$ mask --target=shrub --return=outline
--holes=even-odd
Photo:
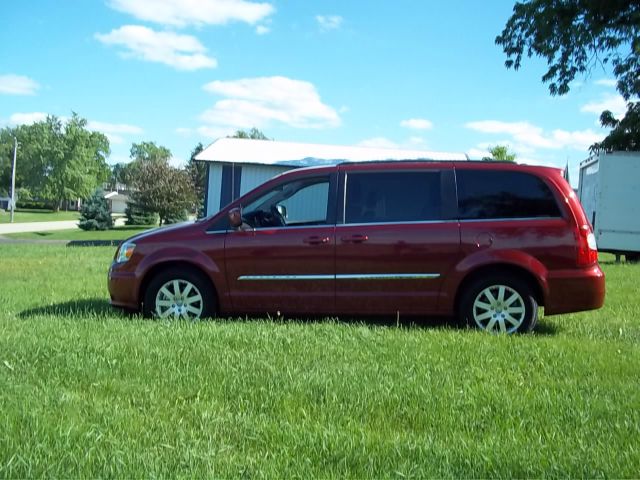
[[[113,221],[110,212],[107,200],[104,197],[104,193],[102,190],[98,190],[88,199],[84,203],[81,209],[81,214],[79,223],[79,227],[84,230],[106,230],[113,227]]]
[[[146,211],[133,201],[129,201],[125,210],[126,220],[126,225],[157,225],[159,220],[158,215],[154,212]]]
[[[179,212],[175,212],[175,214],[171,214],[164,220],[164,224],[171,224],[183,222],[188,220],[188,212],[185,210],[183,210]]]

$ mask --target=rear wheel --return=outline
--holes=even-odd
[[[519,278],[506,275],[495,275],[475,280],[467,287],[461,298],[459,309],[460,320],[465,324],[491,333],[506,334],[529,332],[535,327],[538,317],[538,304],[528,283]]]
[[[165,270],[154,277],[149,284],[144,297],[143,312],[145,316],[163,319],[181,319],[193,321],[212,316],[215,311],[215,303],[214,296],[209,283],[201,274],[188,270]]]

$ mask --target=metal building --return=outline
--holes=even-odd
[[[221,138],[212,143],[196,156],[196,160],[208,162],[205,198],[206,211],[205,215],[213,214],[232,201],[278,174],[290,169],[308,166],[334,164],[344,161],[399,160],[467,160],[465,153],[450,153],[413,150],[344,146],[230,138]]]

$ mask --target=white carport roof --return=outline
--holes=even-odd
[[[215,141],[196,156],[196,160],[204,161],[272,165],[280,164],[305,166],[335,163],[342,161],[403,160],[468,160],[467,154],[461,153],[432,152],[428,151],[331,145],[230,138],[222,138]]]

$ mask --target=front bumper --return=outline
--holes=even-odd
[[[604,304],[605,294],[605,276],[598,264],[584,269],[577,269],[554,271],[549,272],[548,279],[548,288],[549,294],[545,302],[545,315],[550,315],[598,309]]]
[[[110,304],[115,307],[136,311],[140,310],[140,301],[138,298],[138,281],[134,272],[122,271],[118,270],[118,264],[114,263],[109,269],[108,278],[108,288],[110,295]]]

